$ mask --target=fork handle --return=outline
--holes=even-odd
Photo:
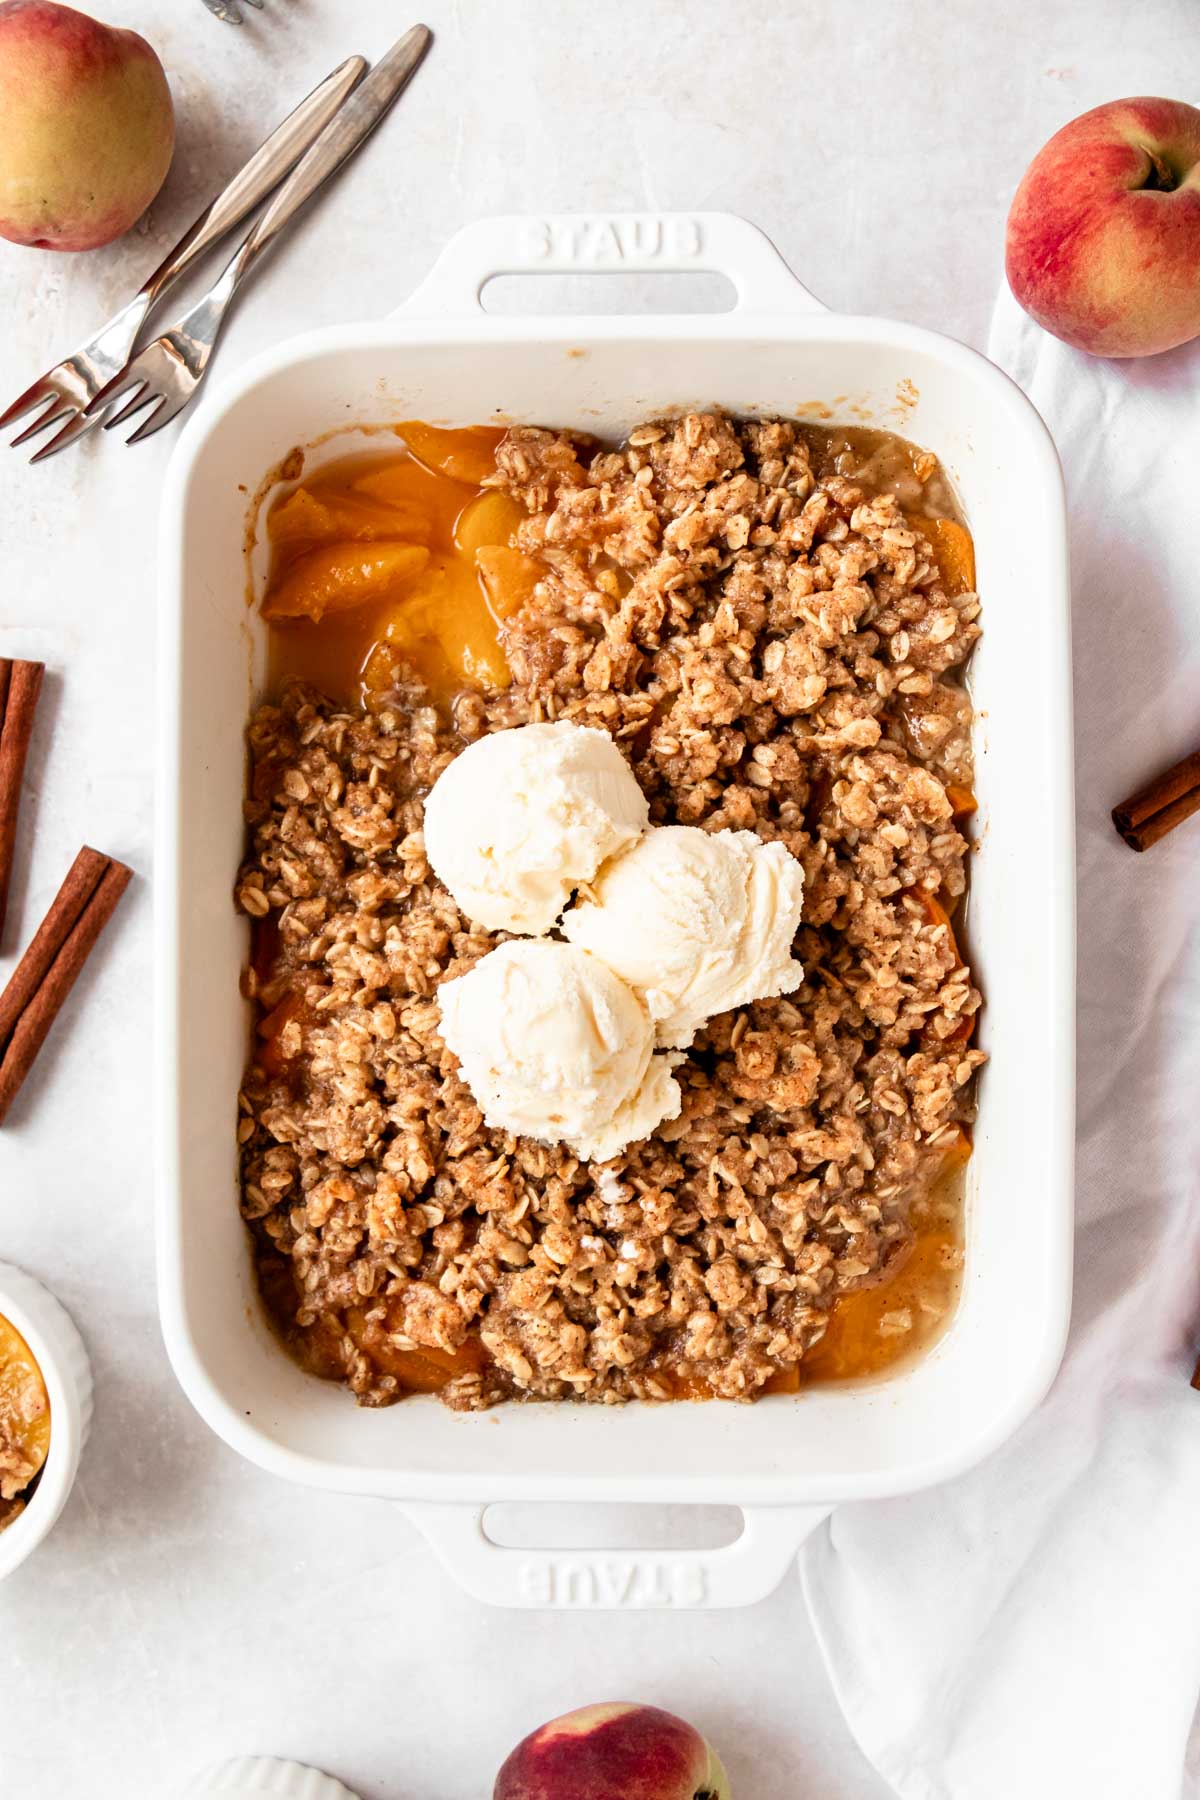
[[[329,178],[353,154],[376,127],[410,81],[432,41],[432,34],[425,25],[416,25],[382,57],[347,103],[343,106],[278,191],[228,267],[231,294],[266,249]]]
[[[271,194],[281,180],[325,130],[369,66],[362,56],[352,56],[339,65],[292,111],[196,220],[142,287],[138,297],[146,311],[218,241]]]

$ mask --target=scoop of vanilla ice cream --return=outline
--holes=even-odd
[[[662,1044],[686,1047],[708,1018],[751,1000],[788,993],[801,985],[803,970],[790,954],[802,907],[803,868],[781,843],[765,843],[752,832],[723,830],[712,834],[695,827],[671,826],[651,830],[602,869],[591,885],[592,899],[581,900],[564,915],[561,929],[571,942],[603,961],[644,998]]]
[[[483,736],[456,757],[436,782],[426,801],[424,831],[427,858],[466,916],[489,929],[534,935],[548,933],[579,884],[589,883],[602,863],[634,841],[648,825],[648,802],[612,738],[605,731],[563,722],[530,724]]]
[[[565,1142],[583,1158],[602,1162],[681,1111],[681,1092],[670,1070],[677,1058],[654,1054],[654,1029],[644,1004],[618,976],[583,950],[557,940],[509,940],[486,955],[467,974],[440,985],[442,1039],[461,1064],[462,1074],[490,1126],[549,1142]]]

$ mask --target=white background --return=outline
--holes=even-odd
[[[0,1137],[0,1254],[43,1278],[72,1310],[93,1353],[97,1422],[75,1494],[51,1541],[0,1590],[0,1792],[6,1800],[164,1800],[194,1768],[223,1755],[257,1750],[322,1763],[374,1800],[477,1800],[512,1742],[544,1717],[590,1700],[627,1695],[691,1715],[723,1749],[739,1800],[878,1800],[884,1793],[838,1717],[793,1578],[763,1606],[735,1614],[559,1616],[486,1612],[456,1592],[391,1507],[287,1488],[242,1463],[199,1424],[174,1384],[159,1339],[153,1294],[149,1138],[154,533],[171,431],[134,450],[94,438],[38,469],[0,453],[0,653],[42,656],[51,670],[29,771],[16,882],[0,964],[3,977],[84,839],[131,862],[140,876]],[[889,313],[981,343],[1000,272],[1004,210],[1023,167],[1049,132],[1086,107],[1125,93],[1177,94],[1180,43],[1197,27],[1191,0],[958,0],[752,0],[480,0],[425,8],[436,49],[393,119],[261,271],[224,341],[216,375],[295,329],[383,311],[405,296],[458,223],[493,210],[730,208],[762,224],[814,293],[841,310]],[[349,51],[377,54],[413,17],[387,0],[276,0],[241,33],[212,20],[198,0],[105,0],[106,17],[144,30],[166,61],[180,117],[176,166],[150,216],[117,247],[75,258],[0,246],[0,404],[87,333],[133,290],[201,204],[298,97]]]

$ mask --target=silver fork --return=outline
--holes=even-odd
[[[44,410],[12,441],[15,448],[57,422],[63,428],[30,459],[35,463],[55,453],[100,422],[95,415],[84,416],[86,409],[127,360],[149,311],[207,251],[268,196],[329,123],[368,67],[365,59],[356,55],[342,63],[302,102],[265,141],[236,176],[195,221],[131,301],[93,337],[33,383],[0,416],[0,430],[38,406]]]
[[[223,21],[239,25],[245,21],[236,0],[204,0],[204,4],[215,16]],[[244,0],[248,4],[259,10],[263,8],[264,0]]]
[[[188,404],[206,373],[223,320],[236,293],[263,253],[302,208],[369,135],[409,83],[433,39],[425,25],[415,26],[380,60],[281,187],[209,292],[175,325],[135,356],[96,394],[88,414],[108,407],[131,388],[135,390],[121,410],[104,420],[109,431],[153,403],[155,409],[126,442],[134,444],[159,431]]]

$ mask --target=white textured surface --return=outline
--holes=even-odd
[[[1009,1800],[1036,1766],[1046,1793],[1087,1795],[1088,1800],[1195,1800],[1200,1763],[1196,1708],[1200,1679],[1200,1544],[1194,1520],[1200,1477],[1200,1397],[1188,1386],[1200,1333],[1197,1288],[1200,1241],[1194,1174],[1200,1162],[1195,1076],[1200,970],[1195,883],[1200,827],[1193,819],[1145,856],[1131,853],[1111,828],[1110,805],[1194,744],[1200,672],[1200,599],[1194,579],[1192,471],[1200,454],[1200,340],[1133,365],[1092,360],[1046,337],[1006,295],[996,309],[990,348],[1040,407],[1060,445],[1073,512],[1079,930],[1077,1181],[1074,1321],[1062,1371],[1043,1406],[992,1459],[934,1492],[841,1510],[805,1565],[806,1588],[835,1679],[860,1738],[906,1800]],[[921,1615],[914,1619],[909,1569],[927,1570]]]
[[[541,1718],[591,1698],[650,1698],[693,1716],[721,1746],[740,1800],[880,1800],[884,1793],[838,1719],[795,1582],[745,1615],[554,1617],[483,1612],[454,1590],[391,1507],[285,1488],[238,1461],[191,1415],[166,1366],[154,1315],[147,1165],[149,898],[145,879],[131,891],[0,1140],[0,1252],[51,1282],[84,1330],[97,1376],[97,1422],[74,1496],[53,1537],[0,1597],[0,1790],[7,1800],[158,1798],[216,1755],[271,1751],[329,1767],[370,1800],[462,1800],[484,1793],[510,1743]],[[656,0],[446,5],[423,9],[440,41],[397,116],[263,270],[232,323],[217,372],[294,329],[385,310],[411,288],[455,225],[482,212],[579,207],[728,207],[760,222],[820,298],[845,310],[882,311],[982,342],[999,267],[1004,205],[1027,159],[1050,131],[1085,107],[1126,92],[1195,93],[1198,72],[1190,0],[1037,0],[836,4]],[[170,433],[135,451],[94,441],[35,471],[6,451],[0,463],[0,653],[44,655],[52,670],[31,766],[5,959],[41,914],[84,837],[149,873],[153,605],[152,532]],[[268,0],[263,18],[238,35],[188,0],[95,0],[110,19],[145,29],[166,59],[181,113],[180,157],[148,225],[109,252],[59,259],[0,245],[0,394],[6,399],[124,298],[212,190],[296,97],[349,50],[376,54],[411,16],[383,0]],[[1024,1792],[1052,1800],[1031,1768]]]

